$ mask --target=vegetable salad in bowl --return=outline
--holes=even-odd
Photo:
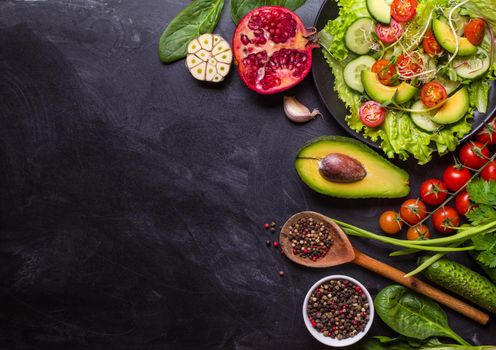
[[[493,28],[496,24],[496,9],[490,1],[410,0],[338,0],[339,16],[329,21],[319,35],[324,55],[335,77],[334,89],[349,110],[346,121],[350,128],[379,143],[384,152],[391,158],[396,155],[405,160],[411,155],[421,164],[429,162],[435,149],[442,155],[455,149],[462,137],[470,132],[472,128],[470,121],[476,110],[480,113],[487,113],[491,82],[496,79],[494,58],[495,49]]]

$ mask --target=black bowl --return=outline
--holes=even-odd
[[[357,133],[348,126],[345,120],[345,116],[349,113],[342,101],[338,97],[333,88],[334,84],[334,77],[321,51],[322,50],[315,50],[312,68],[314,82],[319,95],[324,104],[329,112],[338,123],[353,136],[358,139],[375,148],[380,148],[380,142],[375,142],[364,137],[361,133]],[[472,131],[460,139],[460,143],[464,142],[477,132],[496,110],[496,82],[492,82],[490,92],[487,114],[475,112],[474,117],[471,121],[472,127]],[[333,0],[325,0],[319,11],[314,24],[318,31],[322,30],[330,19],[335,19],[338,15],[338,4]]]

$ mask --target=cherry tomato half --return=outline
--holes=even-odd
[[[384,59],[380,59],[373,64],[372,69],[371,67],[372,72],[377,73],[378,78],[381,83],[385,85],[389,86],[393,84],[396,77],[396,69],[394,65],[389,61]]]
[[[361,121],[365,126],[370,127],[377,127],[383,123],[387,112],[386,110],[382,105],[375,101],[368,101],[363,103],[359,110],[359,117]]]
[[[474,45],[480,45],[482,41],[484,36],[485,26],[485,21],[480,18],[475,18],[477,19],[472,19],[465,25],[464,30],[464,34],[468,41]]]
[[[456,210],[449,206],[445,206],[435,211],[432,217],[433,223],[436,230],[442,233],[448,233],[454,231],[454,228],[450,227],[458,227],[460,223],[460,219],[458,214]]]
[[[431,29],[429,29],[426,33],[424,37],[422,42],[422,46],[425,52],[426,53],[431,56],[439,56],[443,54],[444,50],[437,41]]]
[[[483,144],[479,142],[475,142],[471,141],[466,143],[462,148],[459,155],[462,163],[466,166],[473,169],[478,169],[486,163],[490,153],[488,148]]]
[[[410,20],[415,16],[416,10],[418,4],[416,0],[393,0],[391,7],[391,15],[396,21],[401,22],[406,22]]]
[[[402,54],[398,57],[396,65],[397,65],[397,69],[401,77],[408,79],[422,72],[424,63],[422,56],[419,52],[415,51],[406,54]]]
[[[496,144],[496,118],[493,118],[491,121],[486,124],[483,128],[476,136],[476,140],[484,144],[491,145]]]
[[[460,215],[464,215],[470,210],[472,206],[470,202],[470,197],[468,192],[466,191],[461,191],[456,197],[455,202],[455,206],[457,211]]]
[[[386,233],[392,235],[396,234],[401,231],[402,227],[403,227],[403,223],[398,213],[397,213],[393,211],[384,211],[386,212],[382,213],[379,219],[379,224],[381,229]]]
[[[434,178],[432,178],[423,182],[420,187],[420,196],[424,202],[430,205],[438,205],[442,203],[446,199],[447,193],[447,188],[446,184],[439,180]]]
[[[421,200],[417,199],[408,199],[402,203],[400,210],[400,215],[402,219],[406,222],[411,225],[415,225],[416,224],[426,217],[427,213],[426,206]]]
[[[421,240],[428,239],[430,236],[430,232],[428,227],[422,224],[418,224],[420,225],[411,226],[407,231],[406,236],[408,240]]]
[[[403,28],[402,25],[393,19],[391,19],[390,25],[379,23],[375,26],[375,31],[379,39],[385,44],[391,44],[397,41],[401,36],[403,32]]]
[[[455,192],[464,186],[470,180],[471,176],[471,172],[467,169],[460,165],[451,165],[444,170],[443,177],[443,181],[447,186],[449,190]]]
[[[432,81],[425,84],[422,88],[420,93],[420,97],[422,102],[425,106],[429,108],[434,107],[442,102],[447,99],[448,95],[444,86],[437,82]]]
[[[484,180],[489,181],[496,181],[496,161],[493,160],[484,168],[480,174],[480,175]]]

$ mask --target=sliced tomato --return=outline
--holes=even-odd
[[[391,7],[391,15],[396,21],[401,22],[406,22],[412,19],[415,15],[418,4],[416,0],[393,0]]]
[[[390,61],[383,59],[379,59],[381,60],[376,61],[372,67],[372,72],[377,73],[378,78],[381,83],[388,86],[392,85],[394,83],[396,76],[396,69],[394,65]]]
[[[387,44],[391,44],[397,41],[401,36],[403,32],[403,28],[401,24],[393,19],[391,19],[390,25],[386,25],[381,23],[378,23],[375,28],[375,31],[378,37],[383,43]]]
[[[402,54],[398,57],[396,65],[397,65],[397,69],[401,77],[408,79],[422,72],[424,64],[422,56],[419,52],[415,51],[404,54]]]
[[[429,29],[425,35],[422,42],[422,45],[425,52],[426,53],[431,56],[439,56],[443,54],[444,50],[440,45],[436,39],[431,29]]]
[[[484,36],[485,26],[485,21],[480,18],[470,20],[465,26],[464,29],[464,34],[468,41],[474,45],[480,45],[482,41]]]
[[[429,82],[424,85],[421,90],[420,95],[421,100],[424,105],[429,108],[434,107],[439,104],[446,100],[448,96],[445,87],[439,83],[432,81],[434,82]]]
[[[359,110],[359,117],[362,123],[368,127],[376,127],[382,124],[385,118],[387,111],[382,105],[375,101],[368,101],[363,103]]]

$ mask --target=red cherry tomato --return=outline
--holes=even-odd
[[[449,206],[445,206],[435,211],[432,217],[434,228],[438,231],[442,233],[448,233],[454,231],[454,228],[450,227],[458,227],[460,223],[460,219],[458,214],[455,209]]]
[[[469,170],[460,165],[451,165],[444,170],[443,177],[443,181],[447,186],[449,190],[455,192],[464,186],[470,179],[472,175]]]
[[[455,205],[457,212],[461,215],[465,215],[471,208],[472,207],[470,201],[469,193],[466,191],[461,191],[456,197],[455,201]]]
[[[418,4],[416,0],[393,0],[391,7],[391,15],[396,21],[401,22],[406,22],[410,20],[415,16],[416,10]]]
[[[422,72],[424,64],[422,56],[418,51],[414,51],[406,54],[402,54],[398,57],[396,65],[397,65],[397,69],[401,77],[407,79],[412,77]]]
[[[408,228],[406,236],[408,240],[424,240],[429,238],[430,236],[430,232],[428,227],[422,224],[412,226]]]
[[[492,160],[481,172],[480,175],[484,180],[489,181],[496,181],[496,161]]]
[[[368,127],[376,127],[382,124],[385,118],[386,114],[386,110],[382,105],[377,102],[373,101],[368,101],[363,103],[359,110],[359,117],[362,123]]]
[[[490,153],[488,148],[483,144],[479,142],[471,142],[466,143],[462,148],[459,155],[461,162],[469,168],[478,169],[486,163]]]
[[[420,187],[420,196],[424,202],[430,205],[438,205],[442,203],[446,199],[447,193],[447,188],[446,184],[439,180],[434,178],[432,178],[423,182]]]
[[[378,78],[381,83],[388,86],[392,85],[395,79],[396,75],[396,69],[394,65],[390,61],[383,59],[379,59],[381,60],[376,61],[372,67],[372,72],[377,73]]]
[[[402,230],[403,224],[399,215],[399,214],[393,211],[387,211],[383,213],[382,213],[379,219],[379,224],[381,229],[386,233],[392,235],[396,234]]]
[[[422,88],[420,93],[420,97],[423,104],[429,108],[434,107],[442,102],[447,99],[448,95],[444,86],[437,82],[432,81],[425,84]]]
[[[418,223],[426,217],[427,213],[426,206],[421,200],[417,199],[408,199],[402,203],[400,210],[400,215],[402,219],[410,225],[414,225]]]
[[[379,23],[375,26],[375,31],[378,37],[383,43],[387,44],[391,44],[397,41],[401,36],[403,32],[403,28],[402,25],[393,19],[391,19],[390,25]]]
[[[472,19],[465,25],[464,30],[464,34],[468,41],[474,45],[480,45],[482,41],[484,36],[485,26],[485,21],[480,18],[475,18],[477,19]]]
[[[489,122],[484,126],[484,127],[476,136],[476,140],[484,144],[491,145],[496,144],[496,118],[494,118]]]
[[[443,54],[444,50],[437,41],[431,29],[429,29],[426,33],[423,39],[422,45],[425,52],[426,53],[431,56],[439,56]]]

